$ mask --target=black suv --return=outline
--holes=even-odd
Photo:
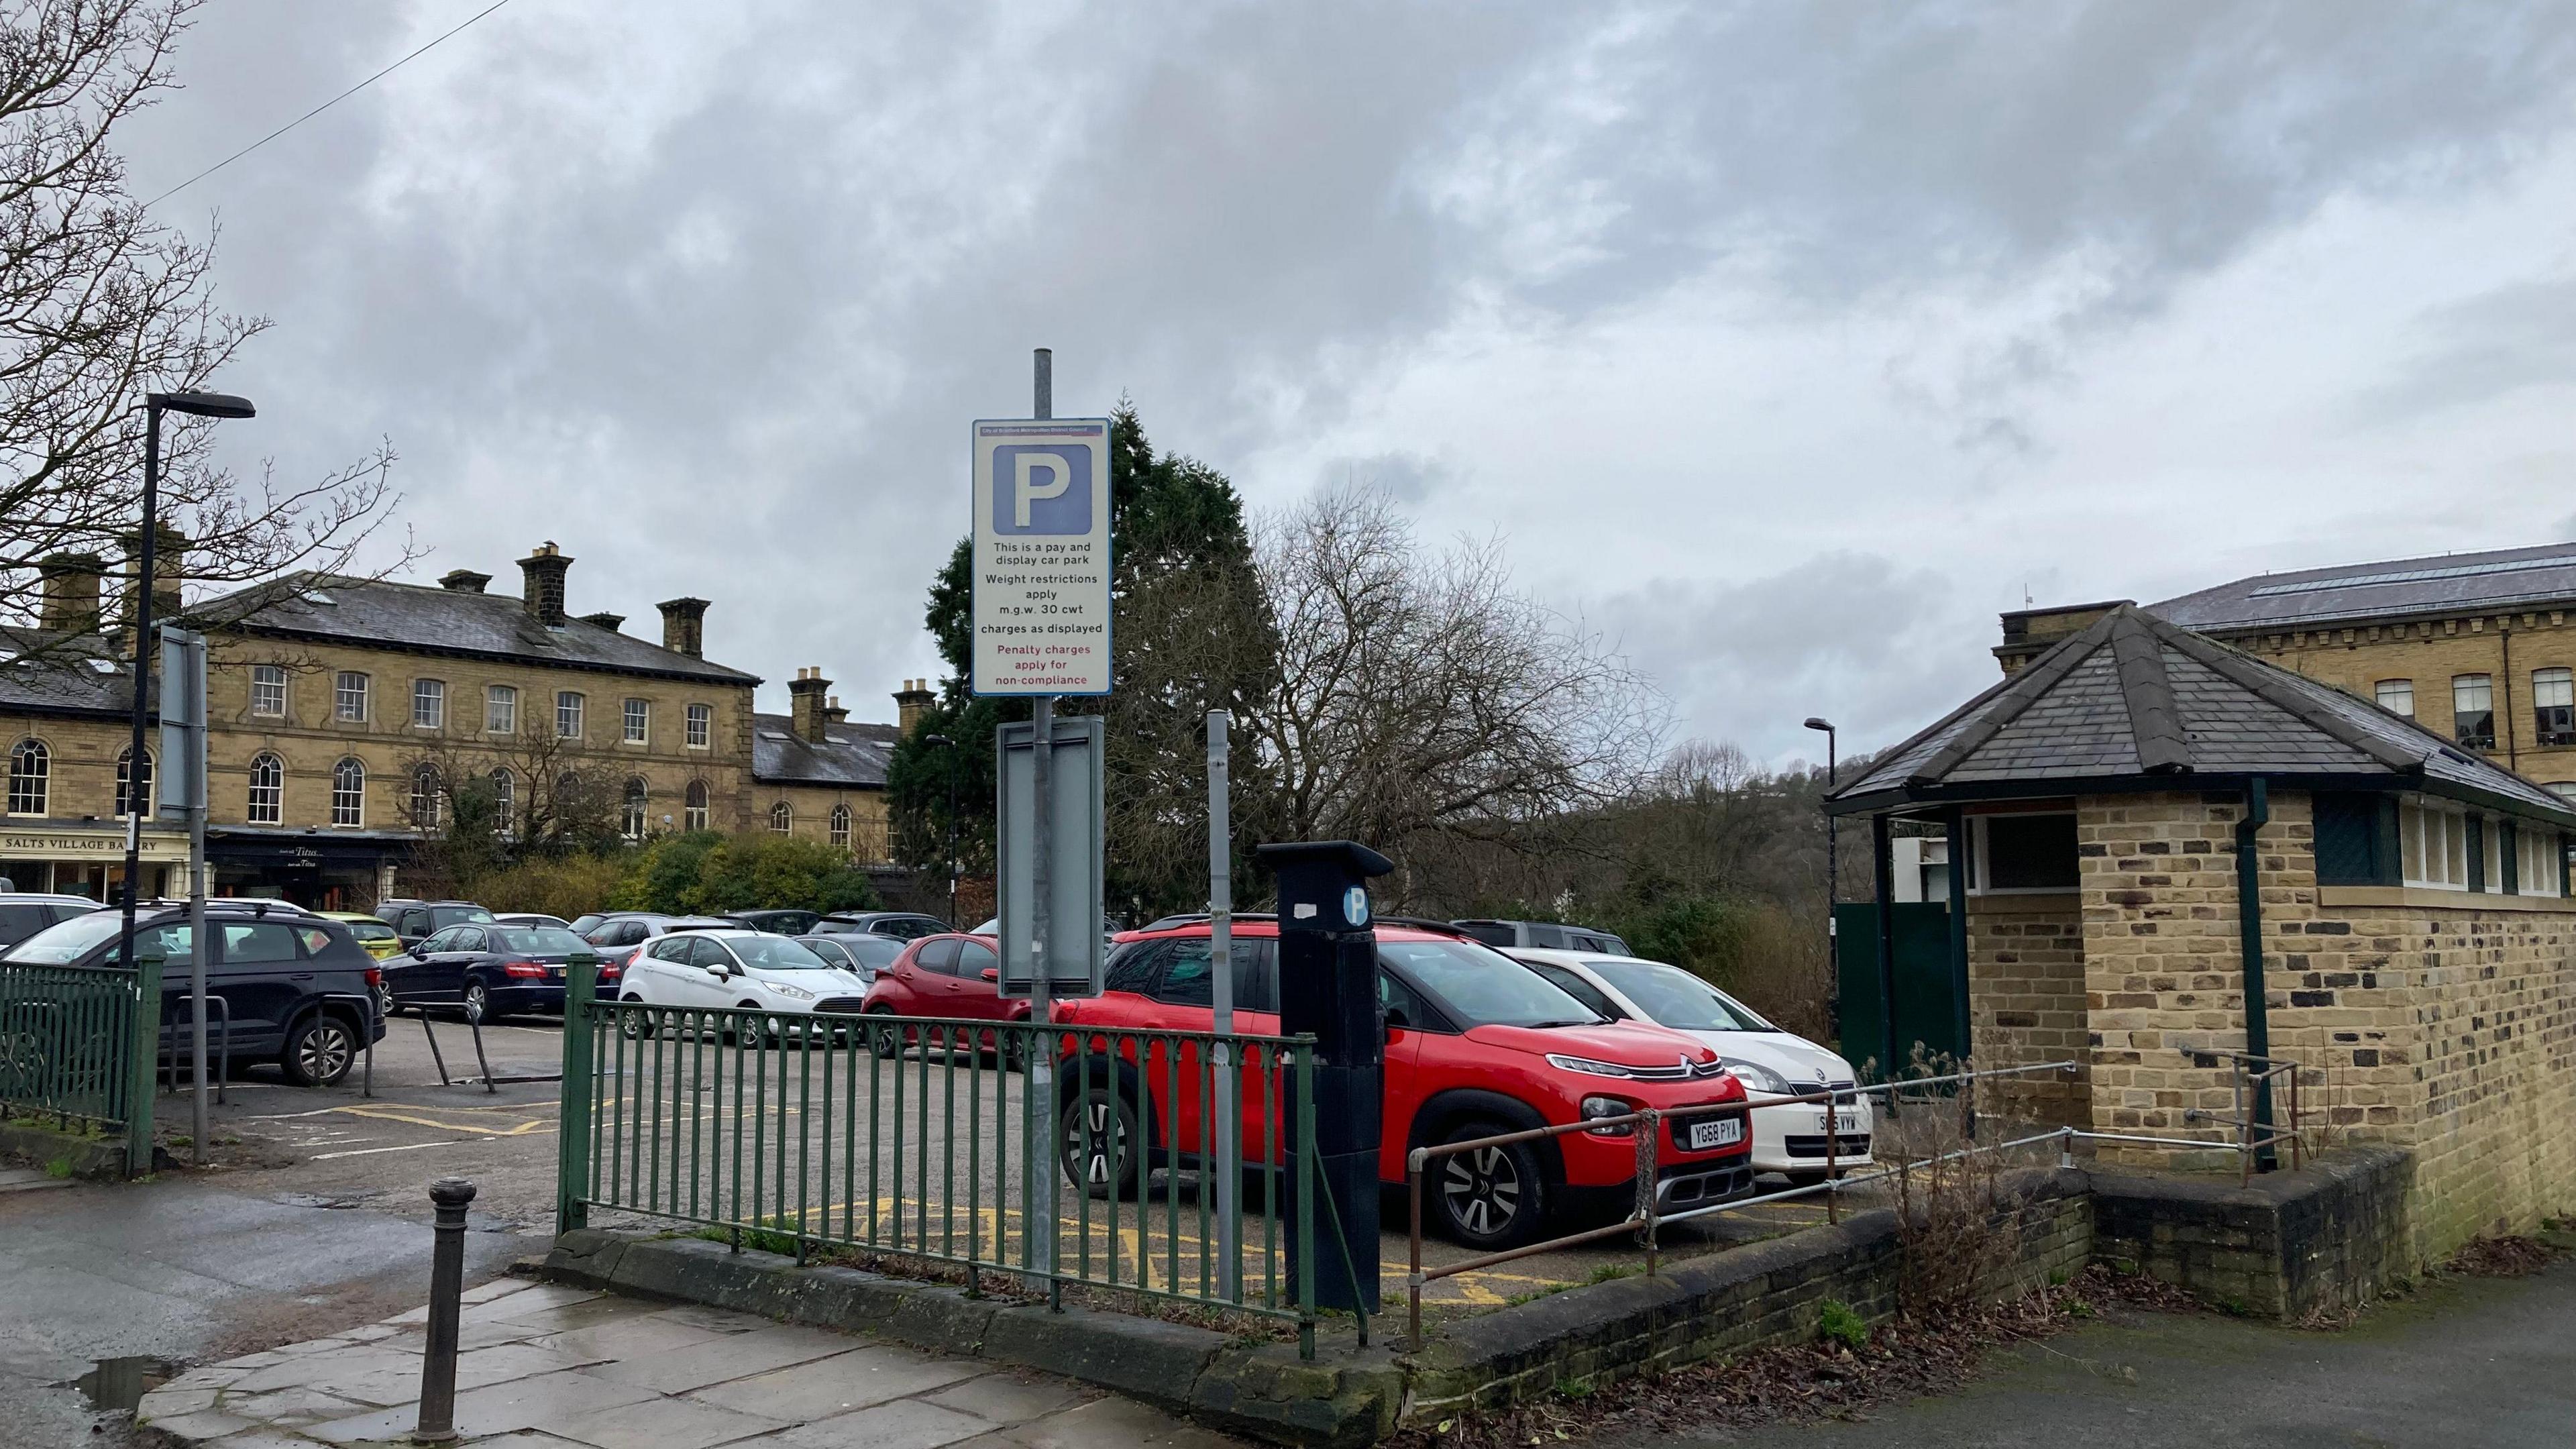
[[[478,903],[459,900],[434,901],[408,898],[392,898],[378,901],[372,913],[393,927],[405,947],[409,947],[450,926],[467,923],[491,923],[494,919],[493,913]]]
[[[216,948],[207,965],[210,1060],[219,1055],[218,1039],[227,1040],[230,1061],[275,1060],[293,1085],[332,1085],[346,1076],[366,1045],[383,1037],[383,1020],[373,1004],[381,978],[377,964],[341,923],[274,902],[238,903],[218,899],[207,902],[208,926]],[[190,999],[190,924],[185,902],[154,901],[137,911],[137,937],[145,951],[163,954],[162,1049],[165,1056],[187,1052]],[[121,911],[100,910],[55,925],[7,950],[11,962],[75,966],[119,966]]]

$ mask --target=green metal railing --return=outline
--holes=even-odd
[[[1311,1039],[815,1012],[811,1015],[593,1000],[593,970],[576,963],[568,974],[558,1218],[562,1228],[584,1227],[593,1208],[685,1223],[804,1259],[819,1250],[895,1255],[958,1267],[971,1294],[999,1274],[1057,1302],[1070,1284],[1296,1321],[1311,1353],[1316,1253],[1338,1243],[1334,1219],[1299,1142],[1311,1140],[1314,1109]],[[1237,1158],[1244,1186],[1230,1220],[1219,1209],[1215,1104],[1220,1072],[1231,1072],[1240,1100]],[[1326,1222],[1289,1210],[1293,1201],[1317,1201]],[[1033,1091],[1037,1059],[1050,1065],[1051,1084]]]
[[[159,1052],[162,957],[145,953],[136,968],[0,963],[0,1115],[52,1120],[56,1128],[125,1136],[130,1175],[150,1171],[154,1074]]]

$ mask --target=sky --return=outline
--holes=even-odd
[[[549,538],[574,557],[569,602],[658,638],[657,599],[709,597],[708,656],[764,676],[762,707],[783,710],[794,670],[819,664],[857,718],[890,718],[898,681],[940,672],[920,619],[927,581],[966,526],[967,422],[1027,410],[1030,348],[1054,349],[1057,415],[1099,414],[1131,396],[1155,445],[1214,464],[1261,510],[1350,479],[1387,488],[1428,540],[1500,538],[1522,587],[1657,681],[1680,737],[1731,741],[1775,765],[1818,754],[1804,717],[1833,717],[1848,751],[1893,743],[1993,680],[1998,610],[2095,599],[2155,600],[2255,572],[2576,537],[2576,8],[2561,4],[1352,4],[515,0],[365,91],[154,208],[194,235],[219,227],[218,300],[274,323],[222,382],[262,408],[221,435],[232,462],[318,476],[390,439],[421,582],[462,566],[516,585],[515,560]],[[176,92],[121,136],[139,196],[173,186],[480,10],[490,0],[214,0],[179,51]]]

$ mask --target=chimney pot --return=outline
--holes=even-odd
[[[581,620],[612,632],[618,631],[626,616],[611,612],[602,611],[580,616]]]
[[[826,724],[838,724],[846,722],[849,712],[841,703],[836,696],[830,696],[824,706],[823,714]]]
[[[903,681],[904,688],[894,695],[898,708],[898,726],[901,733],[910,735],[934,701],[934,697],[926,687],[927,681],[923,679],[907,679]]]
[[[490,575],[467,569],[459,568],[442,575],[438,581],[440,587],[446,591],[481,594],[492,579]]]
[[[657,606],[664,620],[663,648],[693,658],[703,658],[703,620],[710,601],[691,597],[684,597],[661,602]]]
[[[528,558],[518,561],[523,573],[523,606],[529,615],[545,626],[560,627],[569,622],[566,598],[568,569],[575,560],[562,554],[552,540],[537,547]]]
[[[810,743],[821,744],[826,742],[824,703],[830,684],[818,666],[799,669],[790,685],[793,707],[793,727],[796,734]]]
[[[95,554],[57,553],[44,558],[38,567],[42,586],[41,626],[44,630],[93,635],[101,628],[101,598],[104,561]]]

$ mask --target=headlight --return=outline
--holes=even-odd
[[[1584,1074],[1615,1078],[1628,1078],[1634,1075],[1631,1069],[1622,1065],[1560,1054],[1549,1054],[1544,1059],[1552,1066],[1562,1070]]]
[[[798,986],[781,983],[764,983],[767,990],[779,996],[798,1001],[812,1001],[816,994]]]
[[[1603,1096],[1587,1096],[1581,1100],[1579,1108],[1581,1119],[1588,1121],[1629,1116],[1638,1110],[1634,1104],[1621,1099]],[[1632,1124],[1623,1123],[1616,1125],[1586,1129],[1591,1135],[1621,1137],[1632,1135]]]
[[[1730,1073],[1736,1076],[1750,1088],[1779,1095],[1797,1095],[1797,1089],[1780,1074],[1757,1063],[1728,1059],[1725,1064]]]

